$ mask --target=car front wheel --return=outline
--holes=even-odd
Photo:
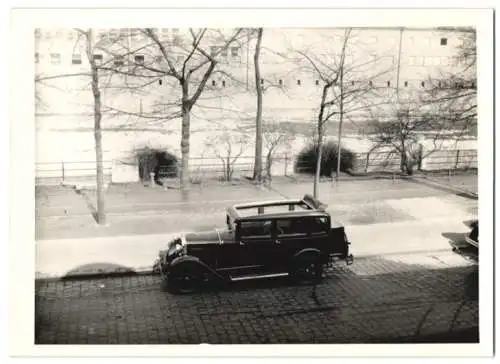
[[[195,265],[191,264],[183,264],[174,272],[169,275],[168,280],[168,287],[170,291],[174,293],[185,294],[193,293],[199,290],[206,279],[205,275],[201,268]]]

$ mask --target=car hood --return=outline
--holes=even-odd
[[[205,231],[197,232],[192,232],[185,234],[185,240],[188,245],[191,244],[216,243],[230,242],[234,241],[233,233],[226,229],[213,229]]]

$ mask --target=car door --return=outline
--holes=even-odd
[[[282,261],[287,264],[294,255],[301,250],[307,247],[310,247],[310,245],[307,227],[303,218],[281,218],[276,221],[276,239],[280,246]]]
[[[236,228],[237,230],[235,242],[227,245],[222,244],[220,253],[219,265],[221,269],[244,270],[263,269],[269,257],[266,253],[272,245],[273,227],[273,220],[255,220],[253,221],[242,221],[237,224]]]
[[[291,218],[285,218],[277,220],[276,225],[276,229],[277,233],[276,238],[281,244],[283,258],[289,261],[297,253],[306,248],[314,248],[324,251],[324,244],[328,244],[328,218],[324,217],[310,216],[303,216],[305,217]]]

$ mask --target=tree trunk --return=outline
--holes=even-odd
[[[190,145],[190,116],[191,106],[188,93],[189,91],[188,84],[189,80],[185,80],[182,84],[182,116],[181,139],[181,158],[180,183],[180,187],[182,191],[187,191],[189,188],[190,179],[189,181],[189,167]]]
[[[270,149],[267,154],[266,159],[266,177],[269,182],[271,182],[272,178],[271,171],[273,161],[272,154],[272,149]]]
[[[98,224],[102,225],[106,224],[105,204],[104,197],[104,185],[103,162],[102,139],[101,121],[102,117],[101,110],[101,93],[99,88],[98,69],[93,57],[92,41],[93,37],[91,29],[86,33],[87,45],[86,50],[91,70],[91,85],[94,101],[94,134],[96,158],[96,186],[97,204],[96,219]]]
[[[343,82],[344,66],[345,65],[341,64],[340,75],[340,106],[339,104],[340,109],[339,111],[340,115],[338,135],[337,157],[336,176],[336,181],[339,181],[341,162],[341,149],[342,133],[344,106],[344,87]]]
[[[262,88],[261,81],[259,60],[261,47],[262,36],[263,32],[263,28],[258,28],[258,36],[254,56],[255,78],[257,97],[256,127],[255,153],[254,168],[253,179],[260,182],[262,178],[262,98]]]
[[[318,194],[320,175],[321,170],[322,154],[322,139],[323,135],[322,128],[322,124],[321,120],[318,124],[318,136],[317,155],[316,168],[314,182],[313,195],[315,198],[319,198]]]

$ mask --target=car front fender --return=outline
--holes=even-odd
[[[186,264],[191,264],[196,266],[204,270],[209,272],[215,276],[220,279],[225,279],[220,275],[212,268],[196,257],[188,255],[184,255],[174,259],[170,264],[169,270],[169,274],[175,274],[177,269],[182,266]]]

